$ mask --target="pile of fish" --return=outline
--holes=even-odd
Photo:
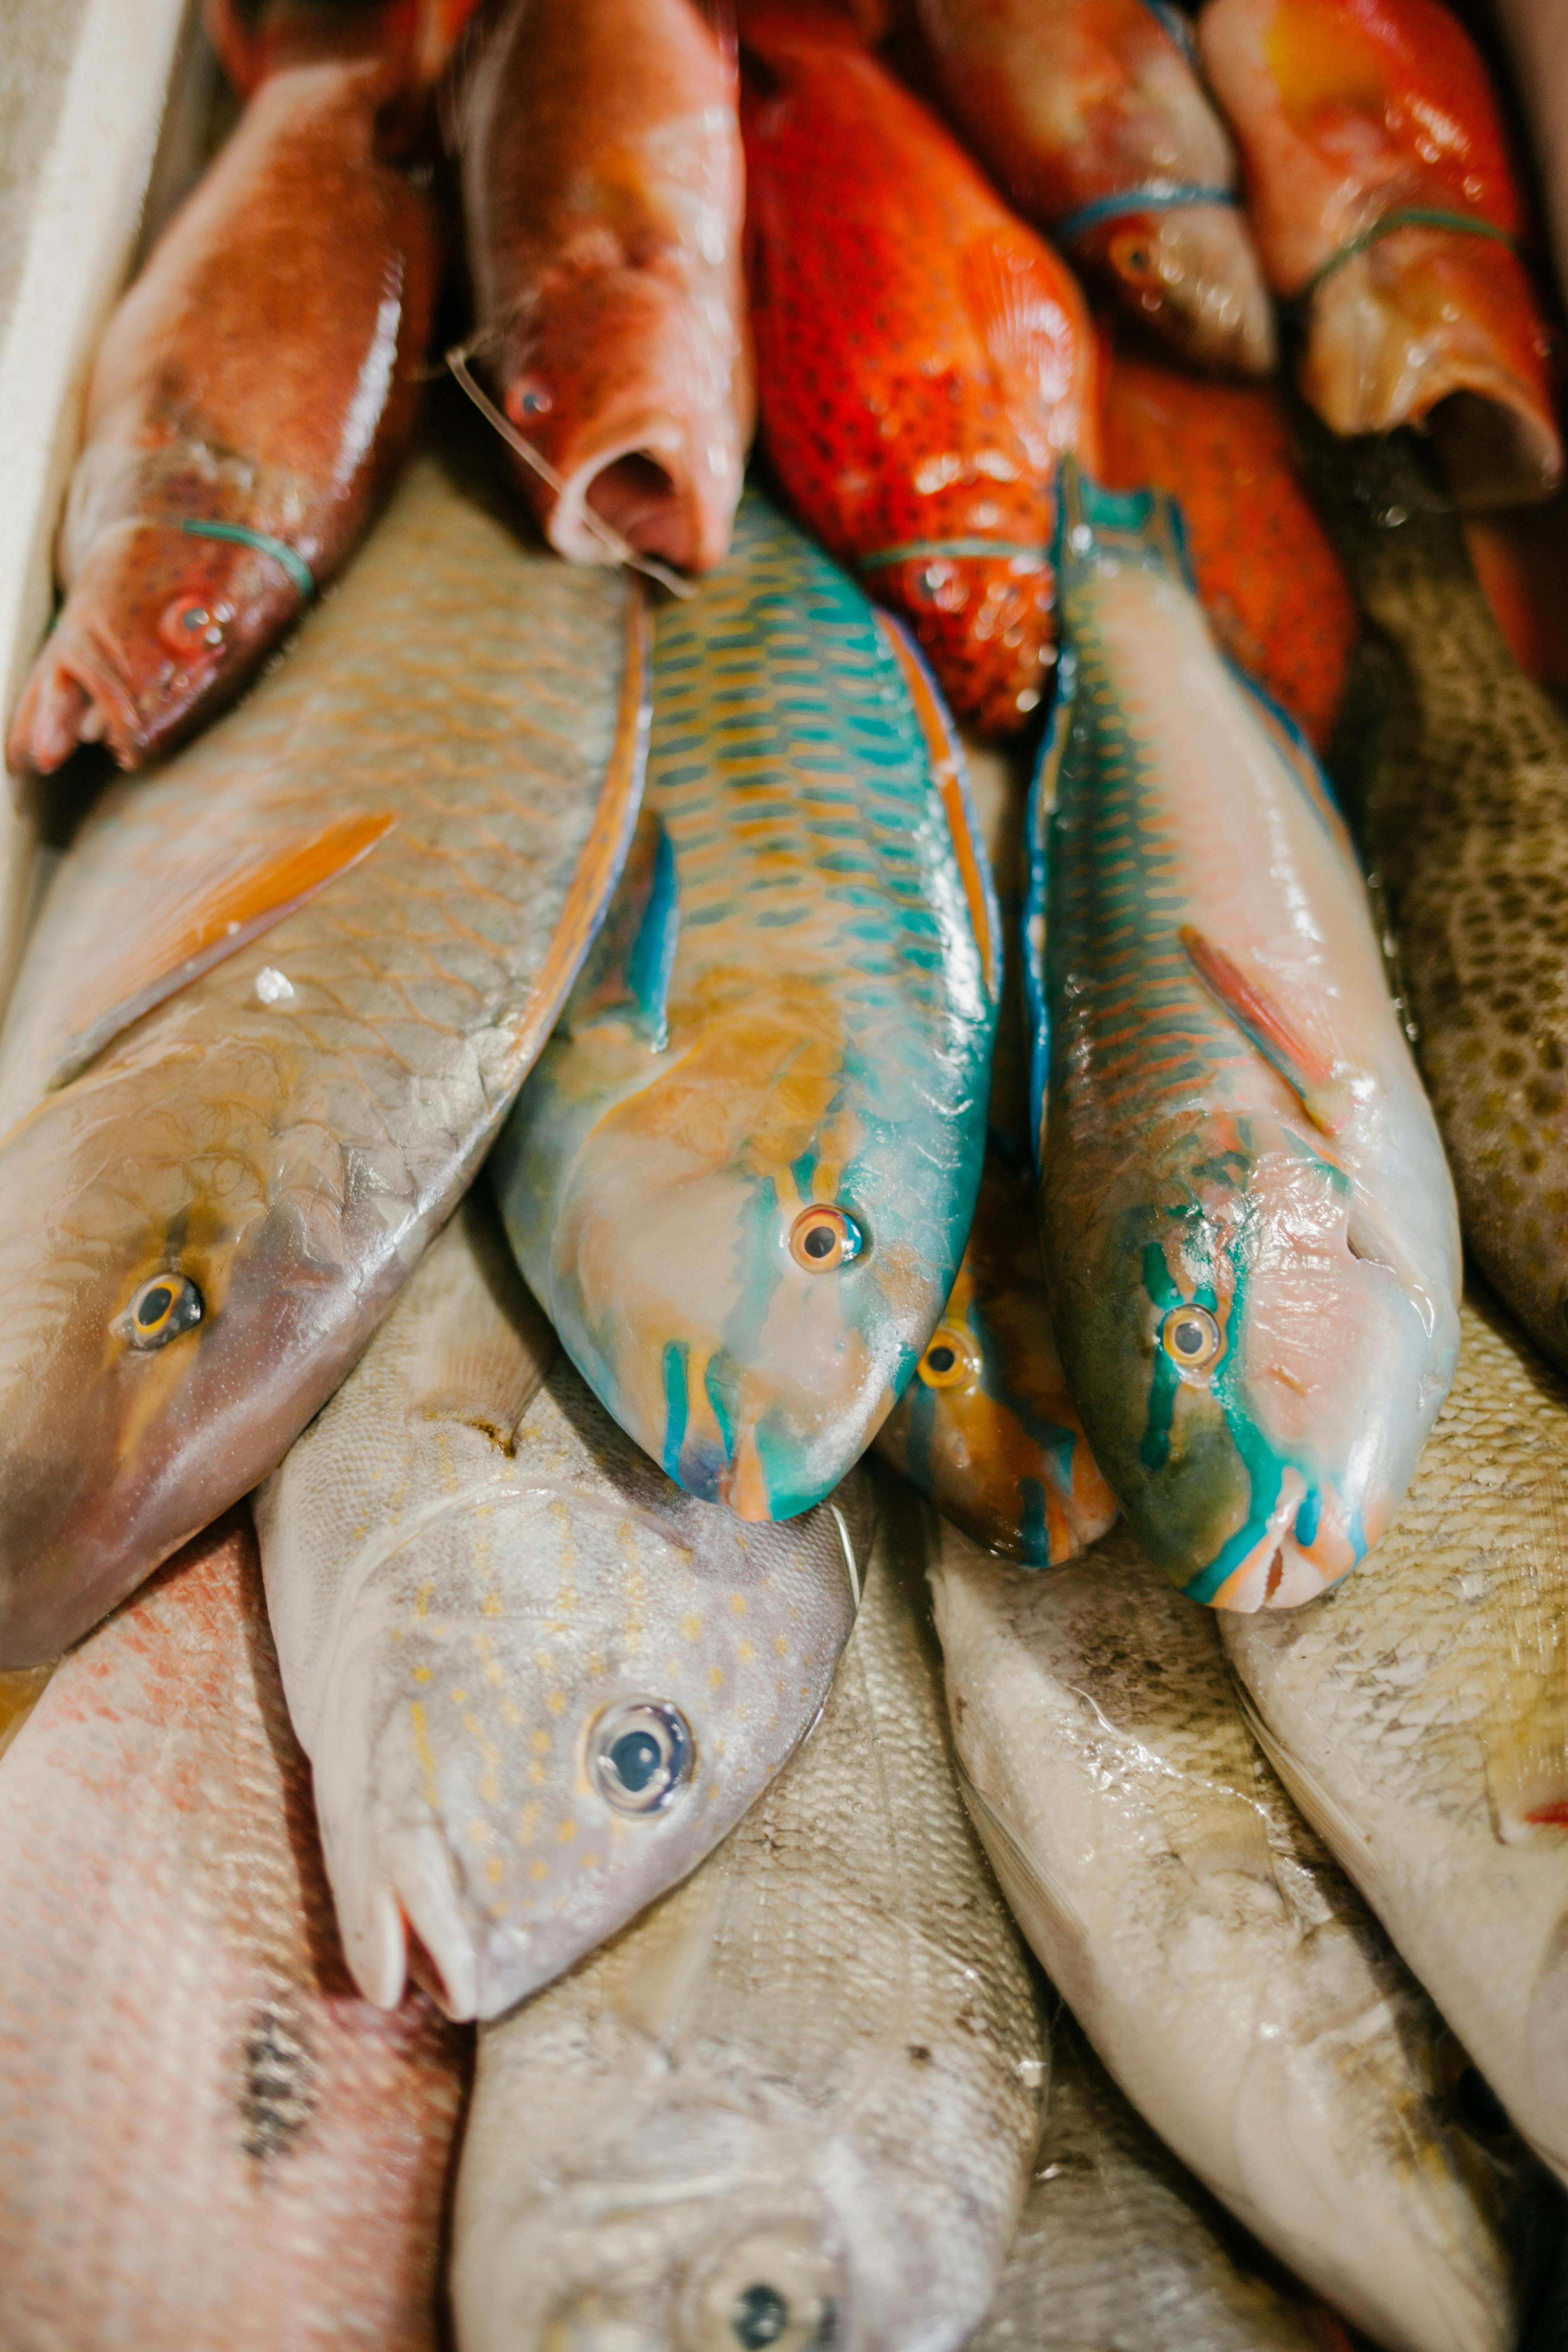
[[[137,79],[97,2],[18,36],[0,85],[26,138],[0,215],[0,467],[50,451],[0,548],[11,800],[0,857],[0,2352],[1500,2352],[1563,2342],[1568,2079],[1568,614],[1552,291],[1498,76],[1511,50],[1562,237],[1568,51],[1534,0],[1470,28],[1430,0],[220,0],[161,27]],[[84,291],[27,359],[67,171],[119,77],[121,126],[70,210]],[[45,509],[58,604],[41,629]]]

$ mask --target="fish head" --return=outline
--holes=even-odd
[[[39,654],[9,730],[6,760],[15,772],[53,772],[82,743],[103,741],[122,769],[135,769],[167,751],[233,692],[302,605],[302,590],[279,560],[251,544],[195,535],[176,523],[128,521],[97,532],[86,552],[58,620]]]
[[[994,556],[935,541],[908,557],[866,568],[869,592],[905,618],[916,636],[953,713],[988,737],[1016,734],[1039,708],[1056,656],[1055,573],[1044,549],[1048,525],[1042,508],[1038,548],[1000,546]]]
[[[28,1664],[58,1654],[270,1468],[353,1360],[391,1292],[368,1270],[363,1286],[345,1280],[341,1149],[322,1133],[279,1150],[268,1134],[269,1058],[237,1043],[205,1053],[199,1094],[185,1066],[129,1055],[48,1097],[0,1142],[0,1666]],[[254,1125],[236,1117],[238,1105],[258,1111]]]
[[[1155,212],[1120,214],[1092,226],[1074,243],[1085,264],[1111,280],[1127,308],[1154,328],[1190,361],[1208,368],[1254,376],[1268,376],[1278,364],[1278,341],[1272,304],[1244,214],[1234,205],[1212,202],[1184,205]]]
[[[1140,1543],[1195,1599],[1231,1610],[1296,1605],[1351,1570],[1389,1523],[1447,1390],[1458,1349],[1455,1290],[1426,1268],[1393,1214],[1367,1198],[1333,1157],[1329,1140],[1273,1115],[1202,1119],[1152,1157],[1148,1179],[1108,1186],[1098,1209],[1070,1211],[1052,1286],[1057,1329],[1093,1448]],[[1091,1218],[1101,1245],[1087,1242]]]

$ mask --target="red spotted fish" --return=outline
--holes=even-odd
[[[378,2352],[436,2352],[441,2212],[467,2071],[461,2040],[418,1991],[387,2015],[355,1996],[338,1949],[311,1819],[309,1771],[288,1725],[249,1526],[237,1517],[211,1531],[61,1666],[0,1769],[0,1845],[8,1892],[0,1939],[0,2260],[6,2352],[272,2352],[374,2345]]]
[[[1059,543],[1065,641],[1063,690],[1041,764],[1031,846],[1037,862],[1029,931],[1038,1033],[1043,1239],[1055,1328],[1088,1439],[1141,1545],[1193,1598],[1234,1611],[1298,1604],[1347,1573],[1388,1525],[1448,1386],[1458,1344],[1458,1234],[1452,1185],[1390,992],[1365,890],[1344,827],[1302,739],[1217,656],[1187,576],[1177,512],[1163,495],[1100,490],[1071,474]]]
[[[1272,371],[1277,352],[1272,310],[1247,221],[1238,208],[1236,151],[1197,75],[1192,34],[1180,8],[1159,0],[914,0],[914,9],[942,96],[979,154],[1026,215],[1047,229],[1074,261],[1111,288],[1122,306],[1200,365],[1256,375]]]
[[[570,559],[601,562],[637,556],[702,572],[725,553],[753,424],[754,398],[740,249],[745,194],[731,51],[694,0],[511,0],[483,52],[457,112],[477,325],[470,350],[497,386],[521,480],[554,546]]]
[[[846,22],[765,0],[742,19],[748,65],[744,105],[753,304],[764,446],[784,488],[807,527],[912,627],[954,711],[990,733],[1014,732],[1039,705],[1054,652],[1054,583],[1049,560],[1057,466],[1066,449],[1096,462],[1097,352],[1081,295],[1063,264],[1002,204],[948,132],[866,52]]]
[[[1460,501],[1478,508],[1545,497],[1563,475],[1563,452],[1548,378],[1549,335],[1519,249],[1525,218],[1485,68],[1468,36],[1438,0],[1208,0],[1199,28],[1204,64],[1242,144],[1252,220],[1272,287],[1302,318],[1301,386],[1311,404],[1335,433],[1357,436],[1426,420]]]
[[[793,526],[752,492],[741,507],[732,554],[690,602],[659,614],[646,835],[607,926],[491,1163],[521,1268],[584,1378],[618,1422],[684,1486],[755,1520],[793,1516],[826,1496],[868,1444],[924,1351],[955,1279],[979,1181],[999,973],[996,915],[984,854],[973,832],[960,758],[928,676],[900,631]]]
[[[352,571],[252,697],[159,776],[120,786],[95,811],[56,881],[26,960],[0,1052],[0,1296],[11,1302],[9,1337],[0,1348],[0,1666],[52,1656],[268,1470],[338,1384],[468,1182],[555,1017],[616,882],[641,787],[647,671],[641,586],[531,551],[434,456],[420,459]]]
[[[52,772],[83,741],[104,740],[122,768],[136,768],[203,723],[237,688],[346,557],[408,442],[437,281],[437,226],[431,201],[379,149],[378,120],[396,83],[374,58],[324,62],[274,76],[258,92],[227,146],[159,242],[104,334],[88,390],[85,435],[58,538],[56,565],[66,600],[12,720],[6,756],[13,768]]]

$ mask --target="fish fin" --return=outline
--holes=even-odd
[[[1049,1076],[1049,1008],[1047,965],[1050,830],[1057,804],[1059,773],[1070,730],[1077,689],[1078,666],[1072,648],[1064,646],[1058,658],[1056,692],[1030,789],[1026,819],[1027,882],[1021,924],[1025,1007],[1030,1039],[1029,1109],[1031,1144],[1037,1176],[1044,1160],[1045,1120]]]
[[[989,354],[999,366],[1018,369],[1030,383],[1043,388],[1063,376],[1063,338],[1078,322],[1068,316],[1063,299],[1051,286],[1035,254],[1004,230],[982,236],[965,247],[960,258],[960,271],[966,306]]]
[[[606,1019],[628,1025],[652,1053],[663,1052],[668,1041],[668,1003],[679,927],[679,877],[672,844],[663,822],[652,810],[641,810],[622,876],[601,931],[590,950],[559,1026],[561,1034],[572,1037]]]
[[[1160,574],[1182,587],[1201,606],[1182,510],[1177,500],[1161,489],[1114,490],[1095,480],[1072,455],[1064,455],[1060,468],[1057,534],[1053,558],[1064,595],[1075,577],[1081,577],[1092,565],[1097,555],[1109,554]]]
[[[1351,1093],[1328,1054],[1303,1035],[1265,985],[1191,924],[1181,928],[1180,941],[1196,975],[1268,1063],[1294,1091],[1313,1124],[1331,1138],[1343,1127],[1353,1107]]]
[[[1290,1753],[1267,1723],[1250,1690],[1237,1674],[1236,1678],[1242,1716],[1248,1732],[1287,1792],[1348,1875],[1369,1898],[1375,1885],[1374,1860],[1370,1841],[1313,1772]]]
[[[877,610],[874,621],[900,666],[925,744],[934,781],[946,814],[989,998],[994,1004],[999,997],[1002,975],[1002,938],[1000,916],[990,864],[977,824],[963,748],[934,679],[910,634],[892,614]]]
[[[76,990],[77,1025],[59,1052],[47,1083],[50,1091],[68,1084],[131,1024],[280,922],[366,857],[397,822],[391,813],[373,812],[334,820],[311,834],[294,835],[234,872],[197,862],[185,877],[176,874],[172,893],[152,921],[106,943],[101,961],[91,957]]]

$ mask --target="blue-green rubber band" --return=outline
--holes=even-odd
[[[237,524],[184,518],[178,527],[187,535],[247,546],[272,558],[283,569],[307,603],[315,600],[316,585],[310,568],[293,548],[274,536]]]
[[[907,542],[858,560],[862,572],[887,567],[907,561],[941,560],[969,558],[1036,559],[1043,563],[1047,552],[1043,544],[1028,546],[978,537],[946,540],[922,540]]]
[[[1229,187],[1152,182],[1102,197],[1067,214],[1051,226],[1051,236],[1058,244],[1074,242],[1089,229],[1109,219],[1137,213],[1163,211],[1199,204],[1220,205],[1234,209],[1240,204],[1237,193]]]
[[[1292,299],[1296,307],[1305,309],[1324,282],[1352,259],[1393,232],[1406,226],[1421,226],[1475,235],[1501,243],[1514,251],[1517,242],[1510,234],[1479,215],[1436,208],[1412,206],[1394,209],[1331,255]]]

